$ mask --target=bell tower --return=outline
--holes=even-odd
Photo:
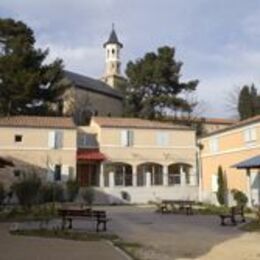
[[[121,72],[121,67],[120,52],[123,47],[123,45],[118,39],[117,35],[115,31],[114,24],[112,24],[112,30],[107,41],[105,42],[103,46],[105,50],[105,72],[103,78],[101,79],[113,88],[117,85],[117,81],[122,79]]]

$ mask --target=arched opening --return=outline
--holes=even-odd
[[[163,169],[162,165],[155,163],[145,163],[137,166],[137,186],[144,186],[148,184],[147,182],[148,182],[152,185],[156,186],[157,185],[163,185]]]
[[[115,186],[131,186],[133,185],[132,180],[132,166],[128,164],[119,162],[117,163],[113,163],[107,164],[104,166],[105,180],[105,186],[109,186],[109,173],[112,172],[114,173],[114,182]]]
[[[182,173],[185,180],[185,184],[190,184],[190,174],[192,166],[188,164],[184,163],[175,163],[168,166],[168,185],[180,185],[182,181]]]

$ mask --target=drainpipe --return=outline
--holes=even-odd
[[[198,179],[199,191],[198,198],[201,203],[202,201],[202,171],[201,154],[201,150],[199,144],[197,144],[196,153],[197,167]]]

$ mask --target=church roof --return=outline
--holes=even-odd
[[[122,49],[123,45],[123,44],[119,42],[117,35],[114,28],[112,28],[112,30],[108,39],[107,42],[104,43],[104,47],[108,44],[118,44]]]
[[[65,77],[69,80],[77,87],[82,89],[87,90],[98,93],[102,94],[122,100],[121,99],[123,98],[122,94],[118,91],[109,86],[105,83],[100,80],[91,78],[80,74],[65,70],[64,73],[65,73]]]

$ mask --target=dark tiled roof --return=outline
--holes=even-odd
[[[255,156],[243,161],[232,166],[233,168],[242,169],[246,169],[255,168],[260,169],[260,156],[258,155],[259,156]]]
[[[65,73],[65,77],[73,83],[76,87],[103,94],[119,99],[122,99],[123,97],[120,92],[116,90],[109,86],[105,83],[100,80],[95,79],[76,73],[65,70],[64,73]]]
[[[108,44],[118,44],[122,49],[123,45],[123,44],[119,42],[117,35],[114,29],[114,27],[111,32],[108,40],[106,40],[108,41],[104,43],[104,47]]]
[[[93,117],[94,122],[95,122],[102,127],[127,128],[133,128],[154,129],[171,129],[188,130],[192,130],[190,127],[181,125],[177,125],[172,123],[167,123],[156,121],[142,119],[136,118],[129,118],[109,117]]]
[[[22,127],[43,128],[55,128],[68,129],[72,129],[76,127],[71,117],[55,117],[35,116],[11,116],[9,117],[4,117],[0,118],[0,127]]]
[[[202,138],[212,136],[216,134],[218,134],[241,127],[249,125],[255,123],[260,122],[260,115],[253,117],[240,121],[237,121],[237,123],[231,125],[223,129],[218,130],[203,136]]]

